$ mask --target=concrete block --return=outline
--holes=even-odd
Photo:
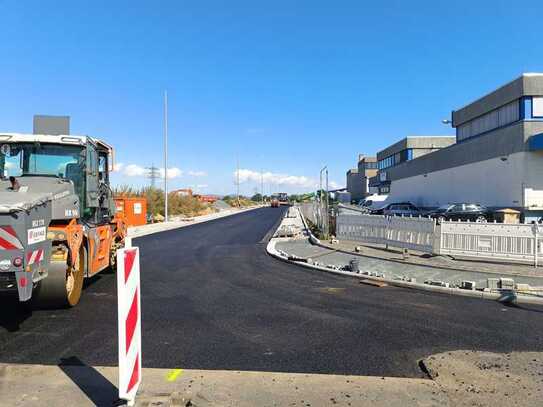
[[[352,258],[349,263],[350,271],[358,273],[360,272],[359,265],[359,260],[355,258]]]
[[[465,280],[461,282],[460,287],[462,289],[471,290],[475,290],[476,288],[476,282],[472,281]]]
[[[504,289],[512,290],[515,288],[515,284],[513,279],[509,278],[500,278],[499,284],[499,288]]]
[[[528,284],[522,283],[517,283],[516,285],[516,289],[523,291],[521,290],[529,291],[531,288],[532,287]]]
[[[487,288],[491,289],[496,289],[500,288],[499,286],[499,282],[500,280],[496,278],[488,278],[487,281]]]
[[[442,281],[438,280],[426,280],[424,283],[429,285],[442,287],[449,288],[450,284],[447,282]]]

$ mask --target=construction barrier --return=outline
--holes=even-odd
[[[537,266],[543,256],[543,226],[535,224],[515,224],[460,222],[442,222],[439,228],[439,244],[436,248],[436,254],[456,256],[474,257],[484,259],[531,263]]]
[[[129,405],[133,405],[141,379],[141,313],[140,290],[140,272],[139,247],[130,247],[117,250],[117,284],[118,306],[118,345],[119,367],[119,398],[127,401]]]
[[[339,214],[336,220],[336,234],[338,238],[348,240],[370,243],[390,245],[390,246],[432,253],[433,249],[435,234],[435,221],[427,218],[391,217],[387,217],[379,215],[363,215]]]
[[[446,221],[437,224],[434,220],[422,217],[388,217],[380,215],[354,214],[343,209],[336,219],[336,236],[340,239],[362,242],[387,245],[393,247],[415,250],[432,254],[456,256],[489,260],[499,260],[517,263],[530,263],[537,267],[543,259],[543,225],[529,224],[481,223],[474,222]]]

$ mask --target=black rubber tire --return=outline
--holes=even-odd
[[[487,219],[483,216],[481,215],[476,218],[475,222],[480,223],[487,223]]]
[[[47,277],[39,282],[35,290],[33,297],[33,303],[40,308],[62,308],[73,307],[77,305],[81,297],[85,272],[85,265],[87,260],[86,249],[82,246],[79,259],[79,270],[74,270],[73,279],[73,287],[69,292],[67,288],[67,278],[68,266],[66,261],[51,261]]]

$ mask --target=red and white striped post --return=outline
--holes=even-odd
[[[139,247],[129,247],[117,250],[117,259],[118,328],[119,376],[119,398],[127,401],[129,406],[134,404],[137,391],[141,381],[141,320]]]

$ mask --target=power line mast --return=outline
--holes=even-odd
[[[161,176],[159,168],[154,166],[154,164],[153,164],[149,167],[145,168],[146,172],[145,177],[150,180],[150,184],[151,188],[155,189],[157,184],[157,180],[161,178]]]

